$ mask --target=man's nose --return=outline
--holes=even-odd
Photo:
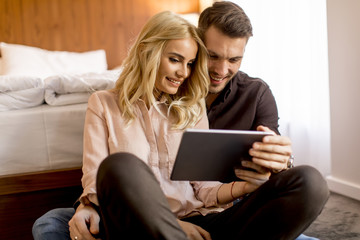
[[[219,61],[214,62],[213,65],[214,68],[213,68],[215,71],[219,76],[223,76],[227,75],[228,71],[228,65],[227,61],[223,60],[219,60]]]

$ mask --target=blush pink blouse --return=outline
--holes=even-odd
[[[97,170],[101,162],[110,154],[118,152],[128,152],[135,155],[146,163],[151,168],[157,179],[170,205],[171,210],[180,218],[193,215],[222,211],[224,209],[217,204],[217,192],[222,183],[216,182],[205,182],[171,181],[170,176],[182,135],[183,131],[171,129],[170,122],[173,120],[165,118],[168,107],[164,101],[156,103],[159,109],[164,115],[160,114],[156,108],[152,106],[148,109],[144,101],[140,100],[135,103],[137,118],[131,124],[127,126],[117,104],[117,95],[110,90],[94,92],[89,99],[85,122],[83,161],[83,172],[82,183],[84,191],[80,199],[83,203],[90,201],[98,205],[96,194],[96,176]],[[195,128],[208,128],[208,120],[204,109],[202,119],[196,124]]]

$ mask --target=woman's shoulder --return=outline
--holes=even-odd
[[[114,90],[110,89],[111,90],[102,90],[96,91],[91,94],[90,99],[94,99],[95,98],[101,100],[110,100],[114,99],[115,101],[116,97],[116,94]]]
[[[113,103],[117,104],[117,95],[115,91],[111,90],[101,90],[93,92],[89,98],[88,103],[90,106],[93,105],[99,105],[97,104],[106,105],[113,105]]]
[[[97,96],[102,98],[106,98],[110,97],[115,98],[116,93],[113,89],[110,89],[106,90],[99,90],[92,93],[92,95],[97,95]]]

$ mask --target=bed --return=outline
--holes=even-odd
[[[35,0],[0,0],[0,155],[0,239],[32,239],[31,228],[34,221],[48,210],[59,207],[71,207],[82,191],[81,185],[82,139],[84,121],[88,98],[93,91],[112,88],[121,71],[118,67],[126,55],[128,49],[139,30],[149,17],[162,10],[169,10],[184,14],[198,13],[200,9],[200,2],[191,0],[181,1],[169,0]]]

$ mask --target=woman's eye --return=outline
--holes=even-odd
[[[171,62],[177,63],[178,61],[179,63],[179,60],[175,58],[169,58]]]
[[[194,64],[194,62],[190,62],[189,61],[188,66],[192,67]]]

